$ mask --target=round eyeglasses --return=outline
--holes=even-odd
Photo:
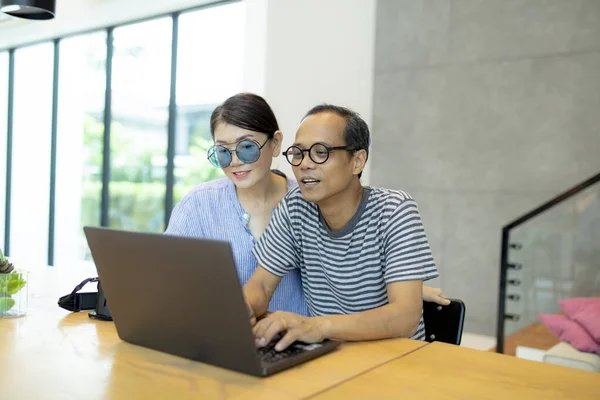
[[[289,163],[293,166],[299,166],[302,162],[304,158],[304,153],[308,152],[309,157],[315,164],[323,164],[328,160],[331,152],[337,150],[342,150],[353,151],[354,149],[348,146],[330,146],[320,143],[315,143],[308,149],[302,149],[297,146],[290,146],[286,151],[282,153],[286,158]]]
[[[207,153],[208,155],[208,159],[212,165],[218,168],[226,168],[232,163],[232,153],[235,152],[239,160],[246,164],[250,164],[255,162],[260,158],[261,150],[270,139],[269,137],[262,145],[255,141],[250,139],[243,140],[237,143],[235,150],[230,150],[226,147],[219,145],[214,145],[209,148]]]

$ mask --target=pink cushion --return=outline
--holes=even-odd
[[[567,316],[571,317],[579,311],[582,307],[587,306],[591,304],[600,306],[600,297],[581,297],[577,298],[574,298],[562,300],[559,300],[558,303],[564,312]]]
[[[537,315],[544,325],[563,341],[570,344],[577,349],[584,352],[595,353],[600,355],[600,343],[596,342],[584,328],[576,322],[571,320],[565,316],[553,314],[541,314]]]
[[[576,298],[565,300],[560,300],[559,304],[567,316],[572,320],[580,324],[590,335],[596,342],[600,343],[600,297],[588,298]]]
[[[596,342],[600,343],[600,303],[597,305],[593,304],[589,304],[581,309],[581,310],[572,317],[572,319],[581,325],[590,335]]]

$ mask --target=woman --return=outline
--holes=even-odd
[[[278,171],[271,170],[271,160],[281,153],[282,135],[273,111],[262,97],[248,93],[240,93],[228,99],[214,110],[211,116],[211,132],[215,145],[208,150],[208,158],[215,167],[222,168],[226,178],[200,184],[188,193],[174,208],[166,234],[224,240],[231,243],[238,274],[242,285],[250,278],[258,265],[250,251],[267,226],[272,212],[286,193],[297,182]],[[269,308],[269,312],[281,310],[303,315],[309,315],[302,290],[300,272],[296,270],[284,277],[273,295]],[[442,290],[423,286],[423,299],[447,305],[448,301]]]

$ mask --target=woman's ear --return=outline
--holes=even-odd
[[[273,147],[273,157],[277,157],[281,152],[281,148],[283,140],[283,133],[279,130],[277,130],[274,135],[272,139]]]

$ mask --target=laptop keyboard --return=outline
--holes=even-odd
[[[298,344],[292,344],[286,349],[280,352],[276,351],[274,348],[277,342],[278,341],[273,341],[266,346],[258,349],[259,356],[263,362],[270,362],[268,363],[276,362],[293,355],[301,353],[308,350],[304,348],[305,347]]]

